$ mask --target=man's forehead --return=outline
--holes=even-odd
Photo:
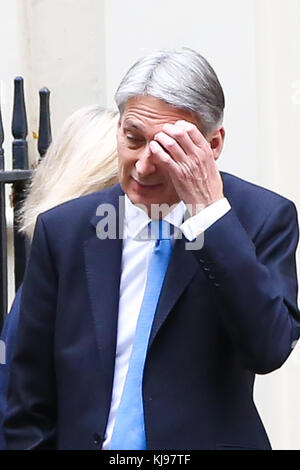
[[[129,127],[132,129],[141,130],[145,130],[148,125],[152,125],[168,123],[174,123],[179,120],[185,120],[196,123],[196,117],[190,111],[172,106],[165,102],[156,98],[149,96],[143,96],[129,99],[125,107],[122,117],[122,122],[123,126]]]

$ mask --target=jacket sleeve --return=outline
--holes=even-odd
[[[256,373],[268,373],[280,367],[290,354],[300,335],[300,316],[297,304],[297,279],[295,259],[295,253],[298,241],[298,226],[296,209],[290,201],[285,200],[273,209],[252,241],[232,209],[205,232],[203,249],[194,253],[216,291],[221,319],[231,338],[243,367]]]
[[[4,418],[4,433],[7,449],[55,449],[55,424],[56,402],[53,348],[57,281],[57,277],[52,262],[42,219],[40,215],[37,222],[28,265],[26,271],[21,299],[19,324],[11,367],[8,387],[7,406]]]
[[[3,348],[3,361],[0,365],[0,450],[5,449],[3,431],[3,419],[6,408],[7,402],[6,398],[7,394],[7,387],[11,364],[11,359],[16,341],[17,329],[19,318],[20,300],[21,296],[22,286],[20,286],[17,292],[10,311],[6,317],[1,335],[1,339]]]

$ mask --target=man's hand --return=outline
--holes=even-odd
[[[181,200],[188,206],[189,212],[193,215],[215,202],[223,198],[223,185],[221,177],[216,165],[213,152],[209,143],[194,124],[184,121],[178,121],[174,124],[165,124],[161,132],[157,133],[150,144],[152,153],[169,174],[171,178],[176,191]]]

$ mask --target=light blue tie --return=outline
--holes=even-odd
[[[146,286],[142,304],[137,324],[129,366],[112,436],[110,445],[110,449],[123,450],[141,450],[146,449],[146,442],[142,390],[143,371],[151,329],[159,298],[165,275],[168,265],[172,249],[170,237],[170,225],[164,221],[152,221],[150,225],[151,229],[151,238],[156,238],[156,242],[154,250],[149,263]]]

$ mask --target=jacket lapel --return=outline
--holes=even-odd
[[[166,275],[154,320],[149,343],[150,348],[159,330],[174,306],[185,289],[192,279],[199,268],[199,266],[192,252],[187,252],[185,245],[187,241],[184,237],[176,241],[170,261]]]
[[[117,238],[98,239],[96,232],[97,225],[104,218],[96,215],[90,220],[93,227],[91,236],[84,241],[85,266],[88,285],[88,291],[95,328],[97,344],[99,348],[102,373],[102,378],[105,383],[103,388],[107,393],[106,398],[109,410],[113,380],[115,358],[118,314],[119,294],[120,276],[121,272],[122,238],[118,236],[119,228],[120,230],[118,213],[119,207],[119,197],[123,194],[118,186],[114,193],[109,192],[110,199],[109,201],[115,209],[116,215],[116,228]],[[99,201],[99,203],[106,203],[106,201]]]

